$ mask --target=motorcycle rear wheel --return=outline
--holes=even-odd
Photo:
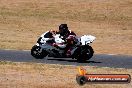
[[[85,61],[91,59],[94,53],[93,48],[90,46],[82,46],[77,50],[76,54],[77,52],[76,57],[77,61],[80,62],[87,62]]]

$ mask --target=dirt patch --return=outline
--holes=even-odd
[[[93,35],[97,37],[96,41],[93,44],[93,48],[95,49],[95,53],[104,53],[125,54],[132,54],[131,49],[132,51],[132,10],[132,4],[131,0],[113,0],[109,1],[105,0],[75,0],[77,1],[70,0],[64,1],[66,0],[56,0],[52,1],[40,0],[22,0],[24,1],[18,0],[2,0],[4,1],[0,1],[1,6],[0,7],[0,39],[1,43],[0,44],[0,48],[5,49],[11,48],[12,49],[31,49],[31,48],[36,42],[38,37],[44,32],[48,30],[53,29],[57,30],[59,25],[62,23],[67,23],[70,29],[76,32],[78,35],[89,34]]]

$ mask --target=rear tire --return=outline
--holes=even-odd
[[[90,57],[91,59],[94,53],[93,48],[90,46],[81,46],[76,52],[76,58],[78,62],[85,62],[85,61],[90,59]]]
[[[31,50],[31,55],[37,59],[42,59],[48,55],[48,53],[39,46],[35,45],[34,45]]]

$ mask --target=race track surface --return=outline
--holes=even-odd
[[[36,59],[30,55],[30,51],[26,51],[14,50],[0,50],[0,61],[6,61],[21,62],[31,62],[40,63],[55,64],[68,65],[83,66],[93,66],[106,67],[121,68],[125,68],[132,69],[132,56],[120,55],[114,55],[100,54],[96,54],[88,61],[84,63],[80,63],[76,62],[77,61],[70,58],[57,58],[49,57],[42,59]]]

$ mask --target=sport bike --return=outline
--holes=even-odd
[[[47,57],[63,58],[70,58],[75,59],[79,62],[86,62],[84,61],[91,59],[94,53],[94,52],[93,48],[90,46],[96,38],[95,36],[89,35],[84,35],[80,37],[75,36],[73,35],[69,35],[65,40],[64,42],[64,39],[60,37],[60,34],[55,34],[53,38],[48,38],[46,37],[45,39],[44,34],[42,34],[35,45],[32,47],[31,51],[31,55],[37,59],[44,59],[42,58],[49,56]],[[70,48],[71,52],[70,50],[70,55],[66,55],[66,51],[65,51],[67,44],[71,44]]]

